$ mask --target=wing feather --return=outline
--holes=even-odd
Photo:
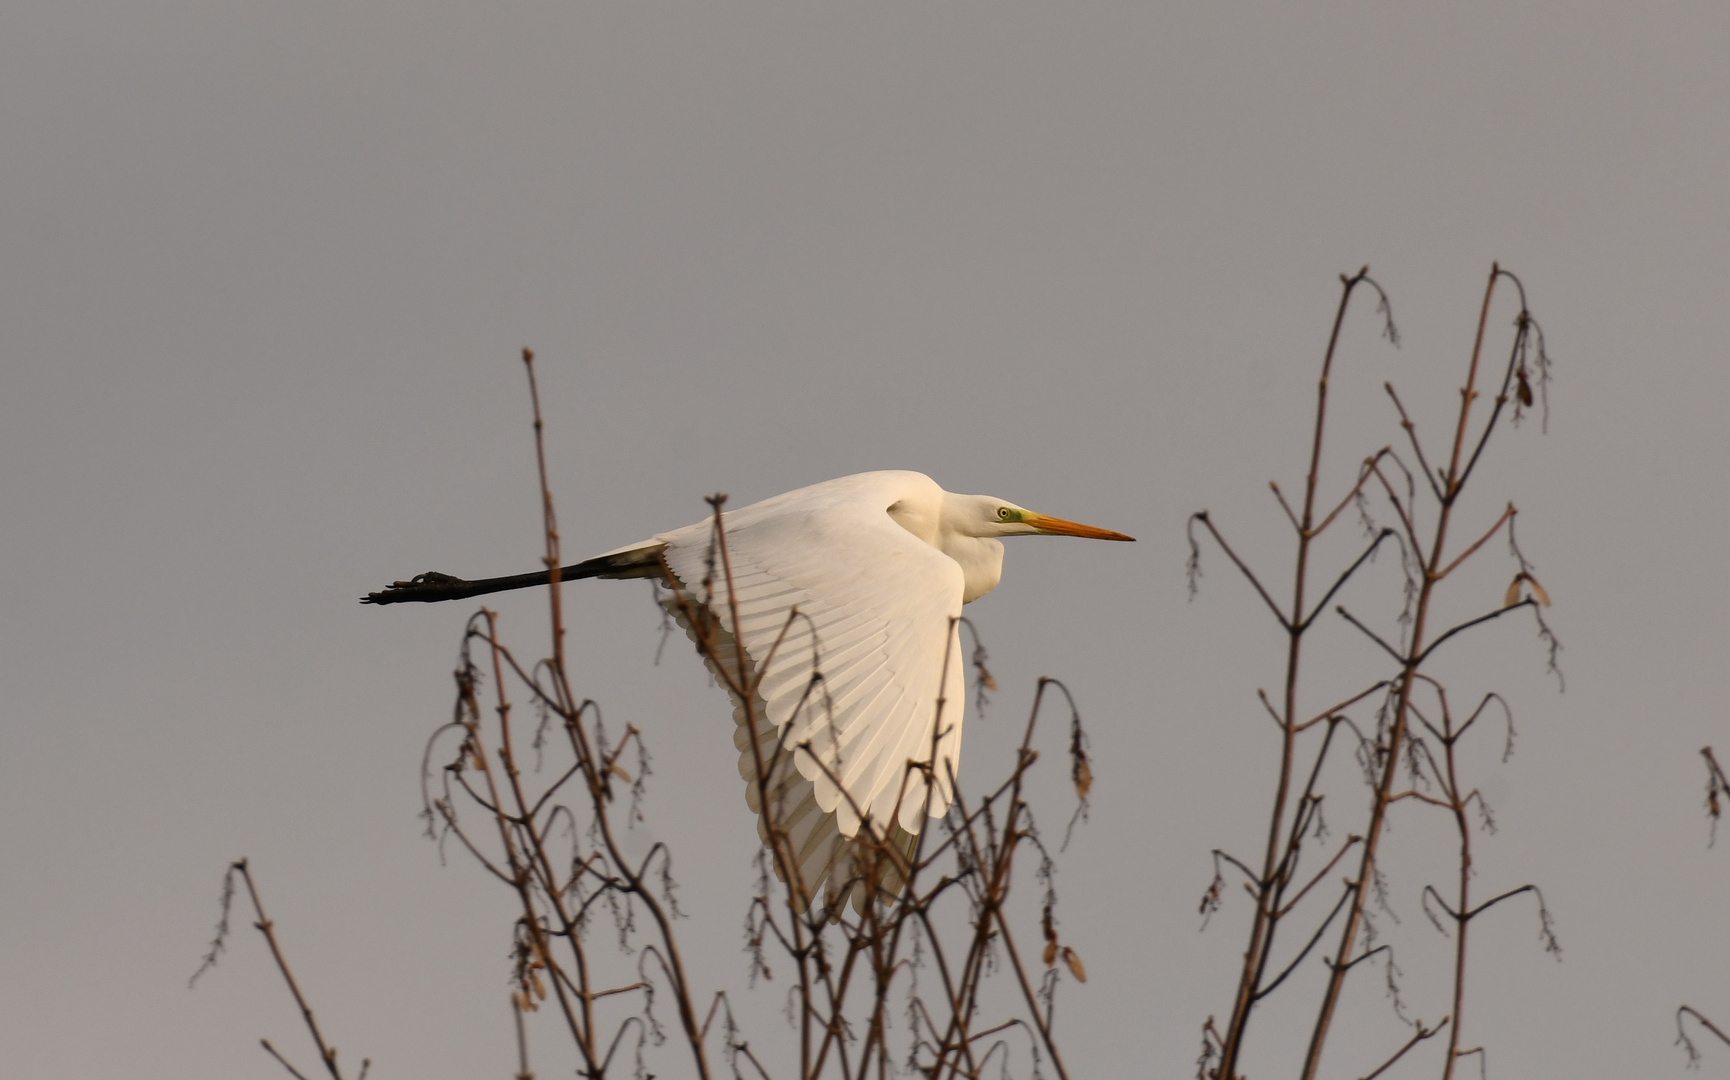
[[[718,683],[738,682],[739,644],[755,687],[751,710],[734,693],[735,739],[748,805],[759,815],[759,834],[768,835],[756,780],[760,752],[768,775],[767,794],[790,841],[808,897],[818,898],[844,887],[862,814],[908,851],[926,816],[942,817],[952,798],[950,778],[958,763],[965,694],[955,617],[960,615],[964,579],[959,564],[899,526],[886,512],[897,497],[893,473],[884,481],[795,500],[796,492],[726,517],[726,540],[732,575],[731,604],[708,522],[657,537],[677,587],[665,603],[695,641],[692,616],[717,627],[707,662]],[[937,756],[928,804],[922,773],[908,773],[909,761],[932,762],[934,742]],[[947,700],[937,732],[939,697]]]

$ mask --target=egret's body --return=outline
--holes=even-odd
[[[788,493],[724,514],[725,559],[717,548],[713,518],[563,569],[562,577],[658,577],[669,589],[662,602],[698,644],[717,680],[733,694],[740,774],[766,840],[761,791],[766,791],[790,840],[807,896],[818,898],[825,878],[838,887],[852,876],[842,867],[865,818],[887,839],[907,843],[928,816],[941,817],[950,805],[965,713],[963,661],[956,621],[963,605],[993,590],[1001,578],[1004,536],[1046,533],[1123,540],[1128,536],[1039,515],[1002,500],[948,493],[926,476],[912,472],[874,472],[840,478]],[[537,583],[533,574],[461,585],[450,597]],[[448,598],[413,595],[420,586],[403,583],[400,589],[372,595],[373,602]],[[930,794],[919,772],[910,773],[909,762],[930,765]],[[748,704],[736,688],[753,686]],[[759,762],[769,781],[760,789]]]

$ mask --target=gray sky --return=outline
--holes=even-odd
[[[1550,428],[1499,438],[1472,514],[1518,502],[1522,542],[1552,596],[1568,690],[1558,695],[1526,624],[1491,630],[1457,670],[1516,706],[1519,752],[1486,781],[1502,831],[1481,844],[1482,888],[1540,882],[1567,952],[1559,966],[1541,952],[1529,908],[1483,923],[1467,1039],[1490,1046],[1491,1075],[1682,1076],[1670,1013],[1683,1000],[1730,1019],[1723,909],[1730,851],[1706,851],[1698,747],[1730,744],[1720,692],[1730,587],[1723,565],[1730,324],[1730,16],[1717,4],[1386,5],[503,5],[16,4],[0,23],[0,683],[1,687],[0,1052],[16,1077],[279,1075],[255,1038],[302,1047],[292,1007],[249,931],[209,981],[184,989],[212,928],[222,866],[250,854],[301,974],[345,1058],[371,1054],[380,1077],[499,1075],[509,1067],[502,893],[416,837],[422,738],[446,714],[463,609],[358,607],[358,594],[427,567],[473,576],[531,568],[538,525],[519,348],[538,349],[567,552],[592,554],[698,518],[715,489],[741,503],[854,470],[897,468],[1142,537],[1137,547],[1012,540],[1004,586],[974,609],[1004,691],[968,736],[967,767],[999,772],[1039,674],[1061,675],[1079,696],[1098,757],[1094,820],[1064,859],[1065,927],[1092,980],[1067,992],[1059,1028],[1076,1075],[1189,1075],[1206,1015],[1226,1013],[1247,902],[1238,896],[1202,935],[1195,912],[1214,846],[1253,851],[1277,748],[1252,693],[1278,678],[1278,642],[1222,559],[1211,555],[1199,600],[1185,604],[1183,520],[1204,506],[1281,582],[1287,542],[1265,481],[1294,484],[1338,274],[1368,262],[1392,295],[1405,346],[1379,343],[1366,306],[1347,330],[1334,477],[1394,434],[1377,387],[1392,377],[1440,432],[1492,259],[1522,274],[1557,361]],[[733,980],[754,830],[739,795],[725,703],[681,647],[652,667],[658,622],[641,585],[597,582],[571,592],[580,689],[649,733],[658,760],[651,829],[683,844],[682,876],[702,900],[685,933],[707,978]],[[1416,1014],[1445,1013],[1417,891],[1436,875],[1391,865]],[[1400,1032],[1371,977],[1328,1065],[1357,1077]],[[1314,697],[1363,664],[1362,643],[1333,629]],[[541,630],[539,596],[498,602],[526,652]],[[1495,602],[1511,570],[1494,561],[1457,611]],[[1415,847],[1448,839],[1414,814],[1395,827]],[[1291,1071],[1264,1054],[1252,1076]]]

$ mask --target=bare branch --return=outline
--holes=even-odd
[[[1404,664],[1406,659],[1403,654],[1392,646],[1346,610],[1343,606],[1336,606],[1335,611],[1376,643],[1397,662]]]
[[[1439,646],[1457,635],[1475,627],[1499,618],[1517,609],[1528,608],[1536,610],[1538,603],[1532,599],[1525,599],[1454,626],[1437,637],[1419,654],[1413,663],[1414,667],[1422,665]]]
[[[1317,928],[1310,939],[1288,965],[1271,983],[1256,991],[1255,998],[1259,1000],[1271,994],[1296,968],[1309,954],[1325,933],[1328,927],[1355,892],[1355,888],[1348,882],[1336,904],[1327,917]]]
[[[1390,1068],[1415,1046],[1440,1032],[1449,1022],[1449,1017],[1444,1017],[1434,1028],[1427,1028],[1420,1023],[1415,1025],[1416,1029],[1413,1035],[1401,1048],[1374,1070],[1364,1076],[1361,1080],[1374,1080]]]
[[[1293,510],[1287,502],[1277,482],[1270,481],[1269,486],[1293,527],[1302,536],[1304,529]]]
[[[1251,569],[1241,560],[1212,523],[1208,511],[1204,510],[1193,514],[1190,519],[1191,523],[1198,521],[1204,525],[1215,541],[1257,591],[1281,626],[1289,631],[1292,627],[1285,615],[1267,592]]]
[[[281,975],[301,1012],[308,1030],[318,1050],[321,1061],[334,1080],[343,1080],[337,1064],[336,1050],[326,1042],[318,1026],[316,1019],[291,970],[274,931],[274,925],[265,912],[257,889],[249,870],[248,860],[243,858],[231,864],[231,872],[237,873],[244,882],[257,918],[255,926],[266,939]],[[296,1076],[301,1076],[265,1041],[264,1047]]]
[[[260,1045],[297,1080],[308,1080],[308,1078],[286,1059],[267,1039],[261,1038]]]
[[[1688,1063],[1691,1068],[1697,1068],[1702,1055],[1688,1035],[1683,1022],[1684,1016],[1691,1016],[1699,1025],[1730,1048],[1730,1035],[1720,1028],[1709,1019],[1691,1006],[1684,1004],[1676,1011],[1676,1021],[1678,1033],[1676,1044],[1684,1047],[1688,1057]]]
[[[1328,602],[1361,566],[1371,558],[1379,548],[1382,542],[1395,534],[1392,529],[1383,529],[1348,568],[1340,576],[1300,625],[1300,629],[1307,629],[1326,606]]]
[[[1517,512],[1513,503],[1509,502],[1503,512],[1483,535],[1438,573],[1438,578],[1446,578],[1451,572],[1468,559],[1499,531],[1504,523],[1510,521]]]
[[[1444,501],[1444,494],[1436,481],[1436,475],[1427,462],[1413,424],[1392,383],[1384,382],[1384,389],[1392,401],[1399,414],[1402,429],[1406,432],[1419,465],[1419,470],[1425,477],[1435,498],[1439,502]]]
[[[1315,885],[1323,879],[1352,848],[1361,842],[1362,838],[1356,835],[1348,835],[1346,841],[1324,867],[1287,902],[1279,910],[1277,914],[1282,917],[1290,913]]]

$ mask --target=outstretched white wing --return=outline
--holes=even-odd
[[[781,496],[724,517],[733,595],[713,544],[711,521],[657,537],[680,588],[666,603],[695,640],[690,614],[705,604],[719,624],[709,664],[738,682],[735,642],[742,641],[752,679],[760,679],[753,704],[758,744],[754,750],[744,703],[735,696],[736,741],[749,804],[761,816],[756,777],[761,754],[780,821],[791,835],[808,895],[818,898],[820,881],[845,857],[846,840],[857,836],[862,815],[891,838],[920,831],[924,816],[941,817],[948,809],[965,711],[965,685],[955,620],[961,613],[964,575],[956,562],[898,525],[886,512],[899,491],[897,474],[878,474],[843,485],[826,484]],[[935,750],[934,784],[929,792],[921,772],[910,770],[909,761],[931,762]]]

